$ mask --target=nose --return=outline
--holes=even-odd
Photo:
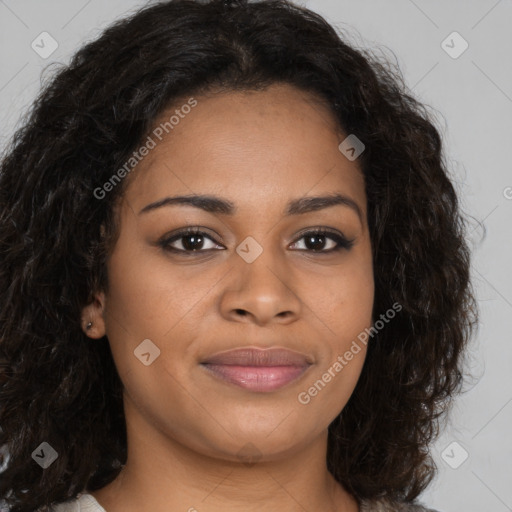
[[[228,281],[222,294],[220,307],[222,316],[230,321],[247,322],[262,326],[272,323],[288,324],[297,320],[301,314],[302,302],[295,291],[294,275],[285,262],[278,263],[269,250],[265,250],[253,263],[248,263],[237,256]]]

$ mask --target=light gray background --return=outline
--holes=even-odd
[[[487,235],[483,241],[476,221],[470,235],[475,250],[473,275],[481,312],[481,326],[472,344],[469,364],[474,380],[466,385],[468,391],[457,400],[447,428],[432,449],[440,474],[422,497],[422,501],[443,512],[512,511],[512,378],[512,299],[510,263],[512,259],[512,179],[510,150],[512,143],[512,0],[433,0],[365,0],[300,0],[300,4],[317,11],[338,27],[355,46],[382,48],[391,59],[395,55],[408,85],[418,97],[437,111],[438,126],[444,136],[448,159],[465,211],[486,224]],[[42,69],[53,62],[67,62],[82,42],[94,38],[111,22],[146,2],[130,0],[103,2],[99,0],[0,0],[0,99],[1,147],[5,145],[16,125],[39,89]],[[49,58],[43,59],[31,49],[31,42],[43,31],[48,31],[60,46]],[[468,49],[456,59],[448,56],[441,44],[455,30],[469,43]],[[461,48],[461,41],[452,37],[447,42],[455,51]],[[470,456],[456,469],[452,468],[464,455],[464,449]]]

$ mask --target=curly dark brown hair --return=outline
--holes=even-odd
[[[126,179],[100,201],[94,194],[132,154],[162,111],[180,97],[216,90],[260,90],[274,83],[286,83],[313,94],[327,104],[344,132],[356,134],[366,147],[358,160],[365,178],[375,277],[374,318],[397,302],[403,309],[370,343],[360,379],[349,402],[329,428],[327,463],[330,473],[360,500],[383,496],[412,502],[432,479],[436,468],[428,451],[453,396],[461,390],[464,350],[476,325],[478,312],[470,280],[470,251],[465,239],[467,225],[445,161],[440,134],[427,108],[408,91],[398,67],[344,41],[337,30],[316,13],[283,0],[244,2],[173,0],[150,5],[107,28],[98,39],[83,46],[43,88],[23,126],[15,134],[2,159],[0,174],[0,443],[9,453],[0,477],[0,496],[14,512],[27,512],[101,488],[116,478],[127,454],[121,383],[106,338],[92,344],[81,329],[81,311],[97,290],[107,290],[106,262],[120,229],[113,209],[126,187]],[[51,466],[42,471],[30,455],[45,440],[60,454]]]

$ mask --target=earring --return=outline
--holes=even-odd
[[[86,326],[86,330],[90,330],[92,327],[93,323],[90,321],[89,321]]]

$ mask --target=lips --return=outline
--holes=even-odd
[[[276,390],[299,378],[313,363],[312,359],[304,354],[286,349],[278,348],[263,349],[253,348],[241,348],[233,350],[217,353],[205,359],[201,364],[213,377],[249,390],[259,392],[268,392]]]
[[[273,366],[302,366],[312,363],[312,359],[304,354],[286,349],[276,348],[263,349],[249,348],[242,348],[213,354],[204,361],[205,364],[230,365],[253,366],[259,367],[264,366],[270,367]]]

